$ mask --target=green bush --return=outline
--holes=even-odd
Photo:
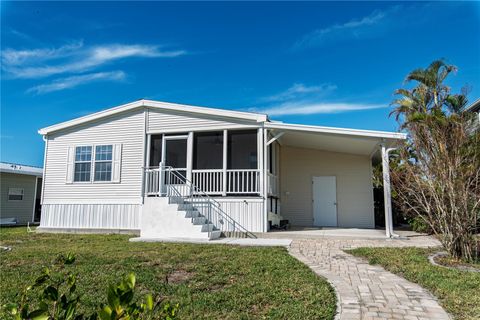
[[[19,301],[4,305],[2,318],[6,317],[17,320],[48,320],[52,319],[59,320],[134,320],[160,319],[171,320],[175,319],[178,308],[179,307],[161,299],[154,300],[150,294],[145,297],[144,302],[138,303],[134,301],[135,285],[135,276],[133,272],[117,284],[109,286],[107,292],[107,304],[100,306],[99,310],[87,316],[78,313],[78,307],[81,303],[81,297],[76,294],[76,275],[66,267],[75,263],[75,256],[70,253],[65,256],[61,255],[56,260],[52,268],[45,268],[43,272],[32,285],[26,287],[19,295]]]
[[[408,222],[413,231],[421,233],[425,233],[430,234],[432,233],[432,229],[430,227],[422,218],[418,217],[414,217],[414,218],[409,219]]]

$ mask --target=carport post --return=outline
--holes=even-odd
[[[393,233],[393,224],[391,198],[390,172],[389,165],[389,152],[395,149],[393,148],[386,148],[382,142],[381,146],[382,166],[383,178],[384,200],[385,223],[386,237],[391,238],[395,236]]]

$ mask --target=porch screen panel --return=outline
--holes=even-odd
[[[152,135],[151,138],[150,155],[149,166],[152,167],[158,167],[160,162],[161,162],[162,152],[162,135]]]
[[[192,179],[194,184],[203,191],[212,194],[221,194],[223,190],[223,131],[203,132],[194,133],[193,152],[193,166]]]
[[[194,133],[194,146],[193,165],[193,169],[222,169],[223,163],[223,132],[203,132],[199,133]]]
[[[228,169],[257,169],[257,130],[245,130],[243,131],[228,131],[228,146],[227,151],[228,155],[227,164]]]
[[[227,191],[231,194],[235,194],[258,193],[257,151],[257,130],[244,130],[240,131],[228,131],[227,158]]]

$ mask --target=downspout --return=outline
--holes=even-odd
[[[389,153],[397,148],[386,148],[385,143],[381,143],[382,165],[383,180],[384,198],[384,202],[385,222],[386,238],[397,238],[400,236],[393,232],[393,219],[392,215],[391,192],[390,174],[389,161]]]

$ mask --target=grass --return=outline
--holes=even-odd
[[[127,235],[80,235],[27,233],[25,228],[2,228],[0,232],[0,241],[2,246],[11,246],[13,250],[0,252],[0,304],[15,301],[15,295],[24,287],[31,284],[44,266],[49,265],[58,254],[72,252],[76,254],[75,270],[79,275],[77,286],[84,303],[83,311],[91,312],[101,303],[106,302],[106,286],[133,271],[136,275],[140,297],[147,293],[166,295],[171,302],[180,304],[179,319],[186,319],[321,319],[333,319],[335,312],[335,293],[325,280],[315,275],[309,268],[290,256],[284,248],[244,247],[221,245],[164,244],[160,243],[130,243]]]
[[[414,282],[427,289],[438,298],[442,306],[452,315],[457,319],[480,319],[480,273],[464,271],[452,270],[444,267],[434,266],[428,262],[428,255],[434,252],[430,249],[410,248],[360,248],[347,251],[347,252],[356,256],[367,258],[370,264],[380,265],[390,272],[401,275],[408,280]]]

